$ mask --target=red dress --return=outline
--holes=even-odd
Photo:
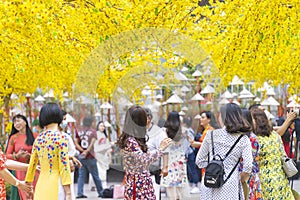
[[[27,145],[26,142],[26,134],[23,134],[17,133],[12,136],[11,137],[8,143],[8,146],[6,151],[6,155],[7,159],[15,160],[24,163],[29,163],[30,157],[30,155],[27,159],[26,157],[15,159],[13,155],[14,152],[15,154],[21,150],[27,151],[27,152],[31,154],[32,148],[32,146]],[[25,180],[26,172],[27,171],[16,171],[16,178],[22,181],[24,181]],[[26,193],[21,190],[17,190],[19,191],[20,199],[22,200],[26,200]],[[36,184],[37,178],[37,176],[34,182],[33,185],[34,187]],[[36,135],[33,136],[36,138]]]
[[[1,177],[0,179],[0,200],[6,200],[6,193],[5,182]],[[0,170],[4,170],[5,168],[6,157],[5,156],[1,150],[0,151]]]

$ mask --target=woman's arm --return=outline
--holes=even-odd
[[[296,118],[297,114],[295,112],[291,111],[288,114],[287,112],[287,117],[283,124],[281,125],[283,126],[277,127],[277,130],[274,130],[281,136],[283,136],[285,132],[292,123],[295,118]]]
[[[29,164],[24,163],[8,159],[7,161],[6,159],[5,166],[5,167],[11,170],[27,171]]]
[[[5,156],[0,149],[0,177],[9,183],[28,193],[32,191],[32,187],[31,186],[27,186],[23,180],[22,182],[17,179],[5,168],[5,164],[6,160]]]
[[[166,177],[168,174],[168,163],[169,155],[167,154],[163,154],[163,160],[162,158],[163,162],[163,166],[161,171],[161,175],[162,177]]]
[[[247,179],[248,175],[252,172],[253,163],[253,159],[252,148],[251,143],[248,137],[244,136],[242,137],[240,142],[242,145],[242,150],[243,168],[243,173],[244,173],[241,178],[243,179]]]
[[[16,156],[14,148],[14,139],[15,135],[13,135],[8,142],[6,151],[5,155],[6,153],[6,157],[7,159],[11,159],[16,160],[17,159]]]
[[[5,180],[5,181],[18,188],[28,193],[31,193],[32,191],[32,186],[27,185],[24,181],[20,181],[13,176],[7,169],[3,169],[1,170],[0,171],[0,177]]]
[[[200,148],[198,153],[196,157],[196,162],[195,162],[198,167],[200,168],[204,168],[206,167],[208,163],[207,158],[209,151],[209,143],[208,138],[212,137],[209,135],[213,132],[208,132],[206,137],[204,138],[201,148]]]
[[[200,148],[202,144],[202,142],[195,141],[191,141],[190,144],[192,147],[196,148]]]
[[[62,137],[62,134],[61,137],[59,139],[59,143],[57,144],[58,154],[58,162],[59,172],[62,184],[64,186],[70,185],[72,182],[71,175],[71,171],[69,163],[70,163],[68,152],[68,142],[66,138],[67,137]]]
[[[76,138],[75,137],[74,143],[77,150],[81,153],[85,150],[80,146],[80,145],[78,140],[80,139]]]
[[[158,149],[155,151],[144,153],[139,145],[136,141],[135,139],[129,139],[128,142],[128,146],[130,150],[131,151],[124,151],[124,154],[127,154],[125,155],[135,158],[133,159],[139,162],[145,163],[148,165],[153,162],[155,161],[163,155],[163,151],[170,145],[172,140],[169,138],[165,138],[161,143],[159,149]]]
[[[33,182],[36,170],[38,163],[38,156],[37,151],[35,147],[35,144],[37,140],[34,143],[31,156],[30,159],[30,160],[28,168],[25,179],[26,182],[31,183]]]
[[[250,175],[250,174],[245,172],[241,172],[240,176],[241,178],[241,182],[243,183],[244,182],[248,182]]]

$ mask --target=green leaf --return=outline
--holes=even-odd
[[[156,7],[154,11],[155,11],[155,15],[158,15],[158,8]]]

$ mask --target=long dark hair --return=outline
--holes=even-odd
[[[241,109],[237,104],[233,103],[229,103],[222,107],[221,108],[221,117],[224,124],[228,133],[237,133],[239,132],[246,133],[250,131],[251,131],[251,127],[249,123],[244,118],[242,114],[242,110]]]
[[[144,109],[140,106],[131,106],[127,111],[125,117],[124,127],[121,135],[117,143],[117,144],[121,149],[125,149],[127,145],[127,139],[133,136],[141,148],[143,152],[147,152],[148,149],[146,143],[146,131],[147,119],[147,115]]]
[[[103,123],[104,127],[105,125],[103,121],[99,121],[97,124],[96,129],[96,131],[99,131],[99,128],[98,128],[101,123]],[[106,131],[106,130],[105,128],[103,132],[106,138],[108,137]]]
[[[219,124],[218,126],[216,119],[214,115],[211,111],[204,111],[199,115],[202,115],[204,113],[208,119],[210,119],[209,125],[213,127],[214,129],[218,129],[219,128]]]
[[[269,123],[269,121],[264,111],[260,109],[256,108],[254,109],[252,109],[251,112],[253,118],[255,122],[254,132],[256,135],[263,136],[270,136],[272,129]]]
[[[12,128],[11,132],[8,138],[8,142],[9,141],[11,137],[15,134],[19,132],[14,126],[14,123],[16,119],[21,119],[26,122],[26,142],[25,140],[26,145],[31,146],[33,145],[34,141],[35,140],[32,132],[30,128],[27,120],[26,117],[20,114],[19,114],[15,116],[14,115],[12,122],[13,120]]]
[[[170,112],[165,123],[164,127],[166,127],[166,131],[169,138],[170,138],[176,142],[178,142],[182,137],[180,122],[179,113],[175,111],[171,111],[173,112]]]

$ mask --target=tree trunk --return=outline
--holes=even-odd
[[[29,120],[29,124],[31,127],[32,121],[32,112],[30,100],[30,97],[27,97],[27,108]]]
[[[1,106],[4,111],[3,113],[0,113],[0,131],[1,135],[5,135],[5,132],[7,124],[9,120],[9,113],[10,109],[9,104],[11,94],[10,96],[10,94],[6,96],[3,99],[3,105]]]
[[[107,119],[110,124],[111,124],[111,120],[110,117],[111,119],[110,114],[110,110],[112,109],[108,109],[107,116],[108,119]],[[106,130],[108,130],[108,138],[110,142],[111,140],[111,128]],[[110,104],[111,103],[111,99],[109,97],[108,99],[108,103]]]
[[[116,124],[117,138],[119,138],[121,134],[119,123],[120,125],[120,118],[118,110],[118,104],[115,102],[114,101],[115,111]]]

